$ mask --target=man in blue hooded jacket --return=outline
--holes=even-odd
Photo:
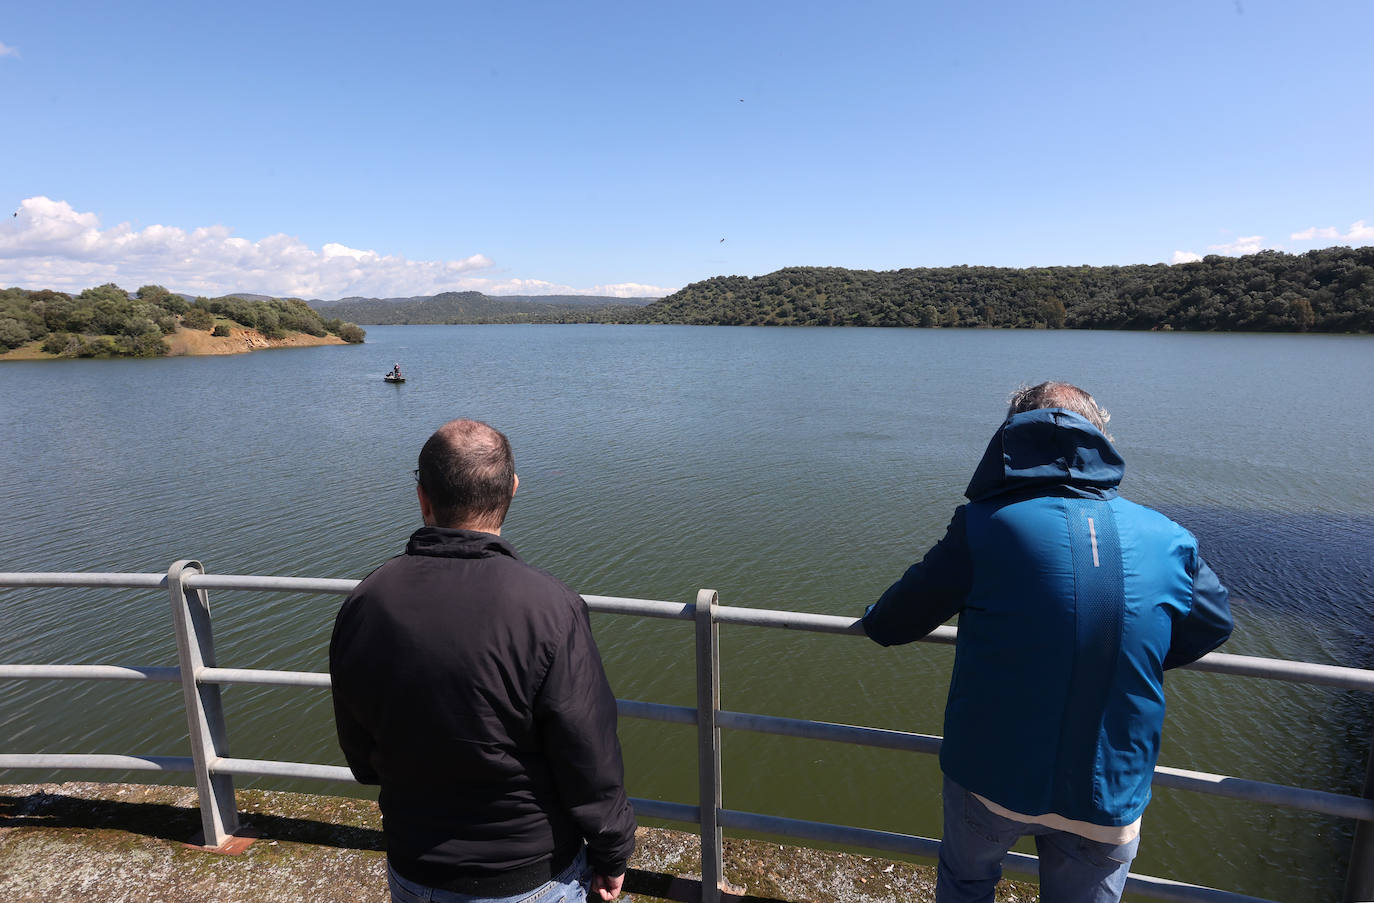
[[[1232,630],[1227,591],[1199,555],[1194,537],[1172,520],[1117,495],[1124,463],[1104,430],[1109,416],[1086,391],[1065,383],[1049,382],[1014,393],[1007,418],[994,436],[965,493],[970,502],[956,510],[945,537],[870,606],[862,622],[867,635],[884,646],[918,641],[947,619],[959,615],[956,655],[946,710],[940,762],[944,777],[944,835],[939,858],[936,903],[991,902],[1006,851],[1023,835],[1035,835],[1044,901],[1119,901],[1136,848],[1159,749],[1164,712],[1163,671],[1192,662],[1224,643]]]

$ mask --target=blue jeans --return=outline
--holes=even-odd
[[[563,872],[545,884],[527,892],[505,897],[485,897],[433,888],[413,882],[399,875],[388,864],[388,882],[392,903],[585,903],[588,897],[592,875],[584,848]]]
[[[1139,836],[1122,846],[1099,842],[1065,831],[1009,819],[993,813],[969,792],[946,776],[943,783],[944,836],[940,848],[935,903],[991,903],[995,886],[1002,875],[1002,858],[1022,835],[1034,835],[1039,858],[1040,890],[1042,903],[1118,903],[1139,842]]]

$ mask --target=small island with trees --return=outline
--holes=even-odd
[[[213,299],[200,297],[190,300],[159,285],[146,285],[131,294],[113,284],[106,284],[72,295],[54,290],[0,289],[0,359],[151,357],[182,354],[232,354],[263,348],[362,343],[366,333],[355,324],[321,316],[302,300],[229,296]]]

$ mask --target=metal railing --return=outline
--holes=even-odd
[[[225,684],[329,688],[328,673],[222,668],[216,663],[207,591],[211,589],[346,594],[357,584],[355,580],[206,574],[197,561],[179,560],[163,573],[0,573],[0,587],[120,587],[165,590],[169,594],[178,649],[178,667],[107,665],[0,665],[0,679],[69,679],[180,682],[192,755],[0,754],[0,769],[113,770],[194,773],[199,797],[205,846],[223,845],[239,829],[232,780],[234,775],[355,782],[347,767],[230,757],[219,687]],[[619,713],[625,717],[697,725],[699,805],[631,798],[639,816],[700,825],[703,903],[719,901],[723,882],[722,831],[728,827],[800,840],[925,857],[938,855],[937,839],[728,809],[722,804],[721,729],[739,730],[931,754],[939,751],[940,737],[899,731],[720,710],[720,625],[728,624],[863,636],[858,620],[845,617],[720,606],[716,591],[701,590],[693,604],[606,596],[584,596],[591,611],[695,622],[696,708],[617,699]],[[1154,785],[1279,806],[1354,820],[1357,826],[1345,893],[1346,901],[1374,900],[1374,748],[1362,797],[1159,766],[1155,769]],[[1374,693],[1374,671],[1212,652],[1187,668]],[[1259,898],[1157,877],[1130,875],[1127,892],[1163,900],[1256,903]],[[1036,876],[1037,859],[1011,852],[1003,864],[1010,872]],[[956,629],[942,626],[926,640],[952,645]]]

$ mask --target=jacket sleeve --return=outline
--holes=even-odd
[[[1173,624],[1169,651],[1162,666],[1167,670],[1191,663],[1222,645],[1229,637],[1233,629],[1233,622],[1229,607],[1229,594],[1210,567],[1194,552],[1193,593],[1192,604],[1186,616],[1176,619]]]
[[[380,777],[371,762],[375,744],[371,735],[354,714],[350,705],[351,694],[344,651],[352,631],[352,624],[348,617],[352,600],[351,596],[341,608],[336,620],[330,646],[331,692],[338,740],[346,761],[356,780],[364,784],[380,784]]]
[[[635,817],[624,787],[624,768],[617,732],[616,703],[594,641],[585,603],[578,597],[579,612],[573,617],[573,624],[555,654],[535,702],[535,716],[543,748],[547,750],[562,804],[586,839],[589,862],[596,873],[610,878],[624,873],[635,846]]]
[[[334,701],[335,720],[340,746],[344,753],[345,759],[355,779],[364,784],[380,784],[380,776],[371,764],[371,756],[374,745],[371,737],[361,725],[347,710],[336,695]]]
[[[972,564],[965,531],[965,510],[963,505],[956,510],[945,535],[919,562],[913,565],[868,608],[862,620],[865,634],[883,646],[908,643],[922,638],[960,611],[972,585]]]

